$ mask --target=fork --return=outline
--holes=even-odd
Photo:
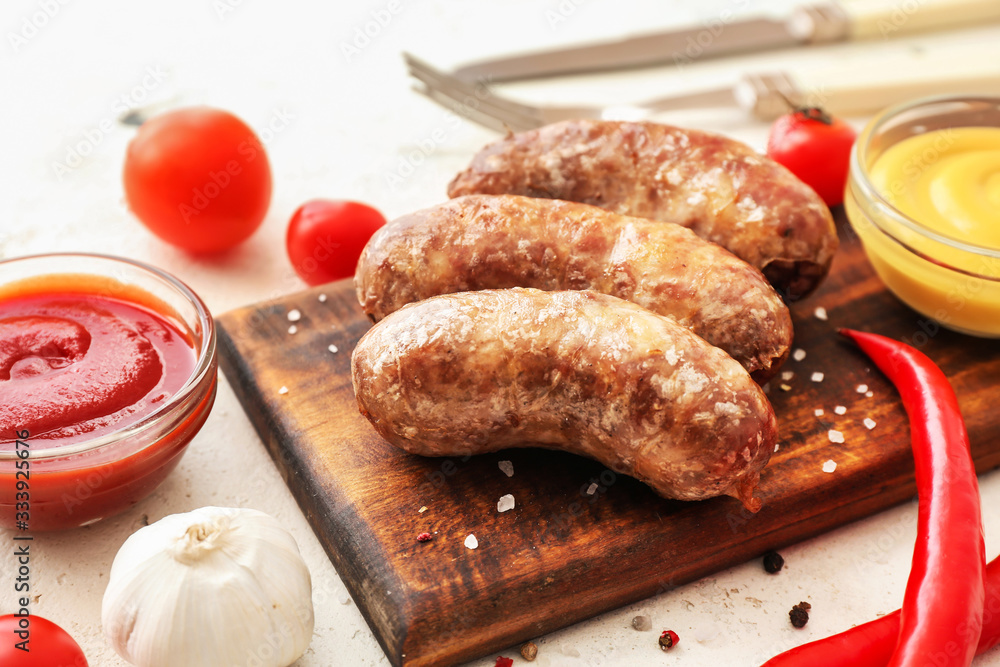
[[[652,99],[630,105],[584,106],[530,105],[501,96],[491,89],[489,77],[472,84],[439,70],[408,53],[403,54],[410,75],[420,82],[414,89],[438,103],[481,125],[503,132],[528,130],[561,120],[574,119],[641,120],[659,112],[694,108],[739,107],[762,120],[771,120],[787,112],[791,105],[823,106],[832,113],[843,115],[870,113],[920,95],[933,94],[1000,94],[1000,44],[975,44],[923,50],[919,56],[903,53],[873,63],[865,61],[865,68],[845,67],[793,76],[785,72],[746,73],[735,85]]]
[[[403,53],[410,74],[424,85],[414,85],[415,90],[442,105],[486,127],[503,132],[528,130],[561,120],[574,119],[618,119],[639,120],[659,111],[712,106],[736,106],[732,89],[727,88],[658,99],[631,106],[544,106],[521,103],[499,95],[492,89],[488,77],[474,83],[461,80],[436,68],[408,53]],[[794,94],[794,89],[786,91]]]

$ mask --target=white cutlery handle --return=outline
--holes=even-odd
[[[1000,95],[1000,45],[954,45],[946,48],[927,49],[919,53],[900,54],[892,57],[871,58],[871,62],[852,63],[848,61],[833,69],[791,73],[790,77],[798,91],[800,100],[823,107],[834,114],[855,115],[872,113],[888,106],[921,96],[955,94]]]
[[[975,25],[1000,20],[1000,0],[839,0],[840,8],[847,14],[850,25],[848,36],[851,40],[894,37],[921,31],[939,30],[967,25]]]
[[[922,96],[960,94],[1000,96],[1000,44],[968,44],[926,49],[918,53],[897,53],[891,56],[869,54],[846,58],[834,68],[805,71],[752,73],[743,77],[733,91],[738,104],[763,120],[773,119],[789,110],[789,104],[819,106],[837,115],[864,115],[873,113],[892,105]]]

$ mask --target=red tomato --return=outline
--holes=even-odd
[[[767,155],[787,168],[801,180],[815,190],[829,207],[842,203],[847,180],[850,153],[856,134],[851,126],[839,119],[832,118],[816,107],[794,111],[779,118],[771,128],[767,148]]]
[[[286,238],[287,251],[295,271],[308,285],[318,285],[353,276],[361,253],[370,238],[386,222],[380,211],[359,202],[331,200],[312,200],[302,205],[293,215],[289,223]]]
[[[73,638],[64,630],[53,622],[36,615],[31,615],[25,618],[10,614],[0,617],[0,663],[6,667],[88,667],[88,663],[82,650]],[[18,646],[26,647],[27,651],[23,650]]]
[[[231,248],[249,237],[260,225],[268,209],[272,185],[270,165],[262,144],[252,130],[238,118],[225,111],[203,107],[168,112],[143,123],[127,150],[124,167],[124,183],[126,198],[132,211],[151,231],[165,241],[195,253],[211,253]]]

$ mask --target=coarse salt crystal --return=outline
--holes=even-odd
[[[711,641],[717,637],[720,633],[719,627],[710,621],[708,624],[701,626],[693,630],[693,637],[698,643],[703,643]]]
[[[773,452],[774,451],[775,453],[779,451],[779,444],[775,444]]]
[[[822,467],[823,472],[828,473],[832,473],[836,470],[837,466],[836,462],[832,460],[827,460]]]
[[[297,309],[291,309],[287,314],[287,319],[291,322],[298,322],[301,318],[301,312]]]
[[[515,507],[515,502],[514,498],[512,494],[508,494],[501,496],[497,504],[497,511],[501,513],[511,510]]]
[[[633,617],[631,624],[634,629],[640,631],[649,631],[652,627],[651,621],[649,617],[644,615]]]
[[[328,346],[328,350],[332,353],[336,354],[339,350],[339,349],[336,345],[332,344]]]
[[[781,379],[786,381],[791,380],[794,376],[795,375],[793,371],[784,371],[781,375]]]
[[[318,295],[318,301],[324,304],[327,300],[327,295],[324,293],[322,293]]]
[[[597,490],[599,488],[597,483],[591,483],[588,487],[586,491],[586,495],[590,496],[594,495],[594,494]]]
[[[470,534],[465,538],[464,545],[469,549],[476,549],[478,546],[478,540],[474,534]]]
[[[499,468],[507,477],[512,477],[514,473],[513,465],[511,461],[507,460],[502,460],[497,463]]]
[[[779,385],[781,390],[786,392],[790,391],[792,387],[790,385],[782,383],[783,384]]]
[[[828,437],[831,442],[836,443],[844,443],[845,441],[843,433],[837,430],[832,429],[828,431]]]
[[[863,421],[864,425],[870,430],[874,429],[876,425],[876,422],[870,418],[865,418]]]
[[[823,372],[813,372],[810,379],[814,382],[822,382],[825,376]]]
[[[288,331],[288,333],[293,335],[297,333],[297,326],[293,324],[293,325],[289,326]]]
[[[868,390],[868,386],[865,384],[859,384],[856,388],[857,393],[861,394],[865,394]]]
[[[289,390],[286,386],[281,386],[277,392],[281,395],[287,394]]]
[[[821,306],[816,308],[814,312],[814,316],[818,319],[824,321],[828,321],[828,315],[826,309]]]
[[[866,392],[865,391],[865,396],[870,398],[874,396],[874,392],[870,390]]]
[[[839,405],[834,408],[834,412],[838,415],[842,415],[846,414],[847,410],[846,406]]]
[[[824,409],[820,408],[818,408],[814,410],[814,415],[818,417],[823,416],[824,414]]]
[[[792,357],[796,361],[802,361],[806,356],[806,352],[803,348],[798,348],[793,351]]]

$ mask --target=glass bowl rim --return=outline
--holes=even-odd
[[[925,106],[950,102],[984,101],[994,105],[1000,110],[1000,97],[985,95],[937,95],[918,98],[886,108],[869,121],[857,138],[851,150],[849,168],[849,186],[860,189],[859,206],[864,207],[863,202],[876,207],[886,216],[917,234],[957,250],[994,259],[1000,259],[1000,249],[975,244],[937,232],[897,209],[877,190],[868,178],[868,172],[861,157],[867,154],[872,136],[886,123],[903,113]],[[881,231],[897,242],[903,243],[874,216],[866,215]]]
[[[215,367],[217,336],[213,317],[200,297],[182,281],[166,271],[141,261],[100,253],[68,252],[45,253],[0,259],[0,265],[7,265],[22,261],[64,258],[82,258],[127,265],[145,272],[177,291],[195,308],[199,325],[203,332],[202,338],[203,342],[193,370],[182,387],[162,405],[141,419],[119,430],[72,445],[51,447],[38,450],[31,448],[28,460],[38,462],[61,459],[71,456],[93,452],[122,442],[155,429],[174,417],[175,408],[184,403],[202,384],[209,372]],[[21,459],[16,449],[9,451],[0,451],[0,464]],[[156,443],[157,439],[151,441],[135,452],[129,452],[128,455],[142,451]],[[50,273],[57,276],[61,273],[56,269]],[[65,271],[71,275],[74,271]]]

